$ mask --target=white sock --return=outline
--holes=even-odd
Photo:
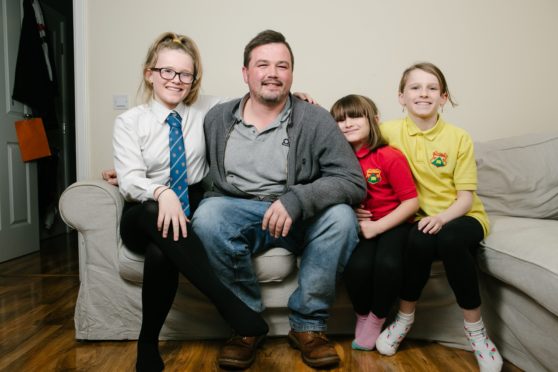
[[[481,372],[500,372],[503,364],[502,357],[493,343],[488,336],[482,318],[477,322],[471,323],[464,321],[464,326],[466,335],[472,347]]]
[[[399,311],[393,323],[390,324],[380,335],[376,341],[376,348],[382,355],[394,355],[400,344],[409,331],[414,321],[414,312],[410,314],[406,314]]]

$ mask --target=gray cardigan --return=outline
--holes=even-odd
[[[288,156],[287,181],[286,193],[278,197],[293,220],[311,218],[332,205],[343,203],[356,206],[364,199],[366,191],[365,181],[355,154],[329,113],[321,107],[309,104],[291,95],[293,107],[290,121],[287,128],[290,145]],[[255,198],[255,196],[246,194],[227,182],[224,166],[224,156],[227,139],[237,120],[233,115],[240,103],[241,99],[236,99],[213,107],[205,116],[204,127],[208,158],[210,168],[209,175],[213,183],[212,189],[206,193],[207,197],[224,195],[243,198]]]

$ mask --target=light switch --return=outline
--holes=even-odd
[[[116,110],[124,110],[128,109],[128,96],[126,95],[113,95],[113,108]]]

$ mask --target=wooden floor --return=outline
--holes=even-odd
[[[72,233],[43,241],[40,252],[0,264],[0,371],[133,371],[135,360],[135,341],[108,342],[77,342],[74,338],[73,311],[79,287],[76,235]],[[384,357],[375,352],[362,352],[350,350],[351,337],[332,337],[342,360],[341,365],[333,371],[478,371],[473,353],[449,348],[433,343],[405,340],[397,354],[392,357]],[[167,371],[219,371],[215,362],[222,340],[212,341],[168,341],[159,343]],[[248,371],[294,371],[299,372],[314,371],[302,362],[297,351],[291,349],[284,337],[268,339],[259,353],[255,363]],[[506,362],[503,371],[516,372],[521,370]]]

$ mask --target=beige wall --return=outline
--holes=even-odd
[[[553,0],[472,0],[468,1],[446,0],[339,1],[305,0],[266,1],[262,0],[147,1],[143,0],[83,0],[85,9],[85,55],[87,70],[85,81],[90,162],[88,174],[95,178],[103,168],[112,167],[112,121],[120,112],[112,109],[112,95],[128,94],[131,107],[135,100],[143,58],[150,43],[161,32],[170,30],[189,35],[196,40],[201,50],[205,69],[203,93],[233,97],[241,95],[247,90],[241,78],[242,50],[247,41],[259,31],[269,28],[281,31],[290,43],[295,54],[295,78],[293,90],[308,92],[327,108],[340,96],[351,93],[367,94],[379,105],[383,120],[402,116],[395,94],[402,70],[416,61],[429,60],[442,68],[459,106],[445,109],[445,118],[466,129],[476,141],[555,129],[554,108],[558,99],[558,21],[558,2]]]

